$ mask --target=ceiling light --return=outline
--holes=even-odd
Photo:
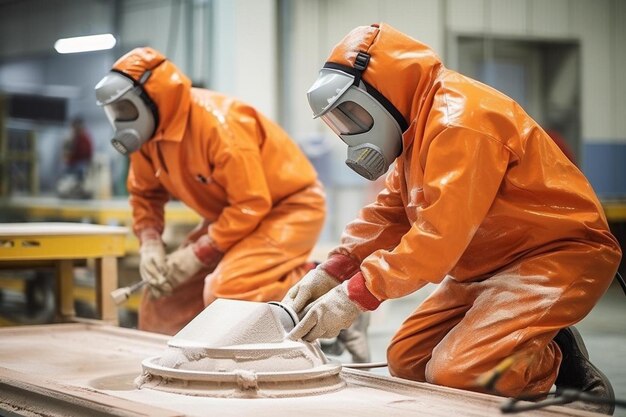
[[[57,52],[63,54],[84,52],[111,49],[116,45],[116,38],[111,34],[101,34],[99,35],[94,35],[59,39],[56,41],[54,47]]]

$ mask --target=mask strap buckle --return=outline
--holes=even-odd
[[[146,70],[139,79],[138,82],[140,85],[144,85],[145,83],[150,77],[152,73],[152,70]]]
[[[353,84],[358,87],[361,81],[362,73],[367,67],[369,63],[371,57],[368,53],[360,52],[356,56],[354,65],[355,73],[355,78]]]

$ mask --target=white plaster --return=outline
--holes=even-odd
[[[168,342],[168,348],[159,356],[142,361],[143,373],[136,381],[137,387],[164,390],[192,395],[202,395],[226,397],[279,397],[309,394],[339,389],[345,385],[338,376],[341,365],[329,363],[317,344],[285,339],[287,332],[284,319],[289,319],[287,325],[293,327],[292,316],[295,321],[298,316],[276,305],[246,301],[217,299]]]

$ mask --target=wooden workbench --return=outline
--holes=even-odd
[[[75,260],[95,259],[95,285],[97,314],[99,319],[113,324],[117,324],[117,309],[109,293],[118,286],[117,259],[125,254],[125,240],[129,229],[122,227],[75,223],[2,223],[0,227],[0,269],[18,269],[51,266],[56,269],[57,285],[56,297],[57,301],[57,320],[70,321],[75,318],[73,294],[74,278],[73,269]]]
[[[18,416],[44,415],[49,416],[151,416],[170,417],[218,415],[225,416],[286,417],[296,415],[300,417],[341,416],[375,417],[386,416],[402,417],[417,416],[432,416],[497,417],[502,415],[499,408],[505,398],[347,369],[340,372],[347,385],[342,389],[317,395],[281,398],[238,398],[194,396],[136,387],[133,381],[141,372],[141,361],[149,357],[162,355],[167,347],[168,336],[102,325],[68,324],[50,325],[0,329],[0,413],[7,410]],[[544,417],[593,417],[592,413],[567,408],[551,406],[540,410],[519,414],[523,416]]]
[[[22,196],[15,196],[8,198],[0,198],[0,220],[4,218],[12,221],[78,222],[129,227],[126,243],[126,252],[135,255],[138,251],[138,241],[130,229],[132,222],[132,211],[127,197],[123,197],[104,200],[76,200],[42,196],[38,197]],[[165,219],[166,231],[180,227],[186,230],[195,227],[202,219],[199,215],[179,201],[172,201],[165,204]]]
[[[603,200],[602,203],[608,222],[622,222],[626,221],[626,200]]]
[[[106,225],[130,225],[132,221],[131,208],[127,197],[104,200],[82,200],[62,199],[55,197],[39,197],[17,196],[8,198],[0,199],[0,208],[4,211],[16,216],[22,215],[32,219],[53,219],[57,221],[74,221],[79,222],[87,220],[91,223]],[[200,216],[179,201],[167,202],[165,209],[165,221],[173,223],[197,224],[200,220]]]

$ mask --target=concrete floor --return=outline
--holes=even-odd
[[[581,322],[577,326],[583,337],[590,354],[591,361],[608,376],[614,387],[616,397],[626,401],[626,297],[617,282],[614,282],[605,295],[588,316]],[[391,300],[382,304],[379,310],[373,314],[370,329],[370,339],[373,361],[386,361],[386,348],[389,341],[398,327],[404,320],[435,287],[426,287],[417,293],[399,300]],[[614,416],[626,417],[626,409],[617,407]],[[385,367],[372,371],[385,375],[389,375]],[[339,359],[348,360],[348,356],[344,354]]]

